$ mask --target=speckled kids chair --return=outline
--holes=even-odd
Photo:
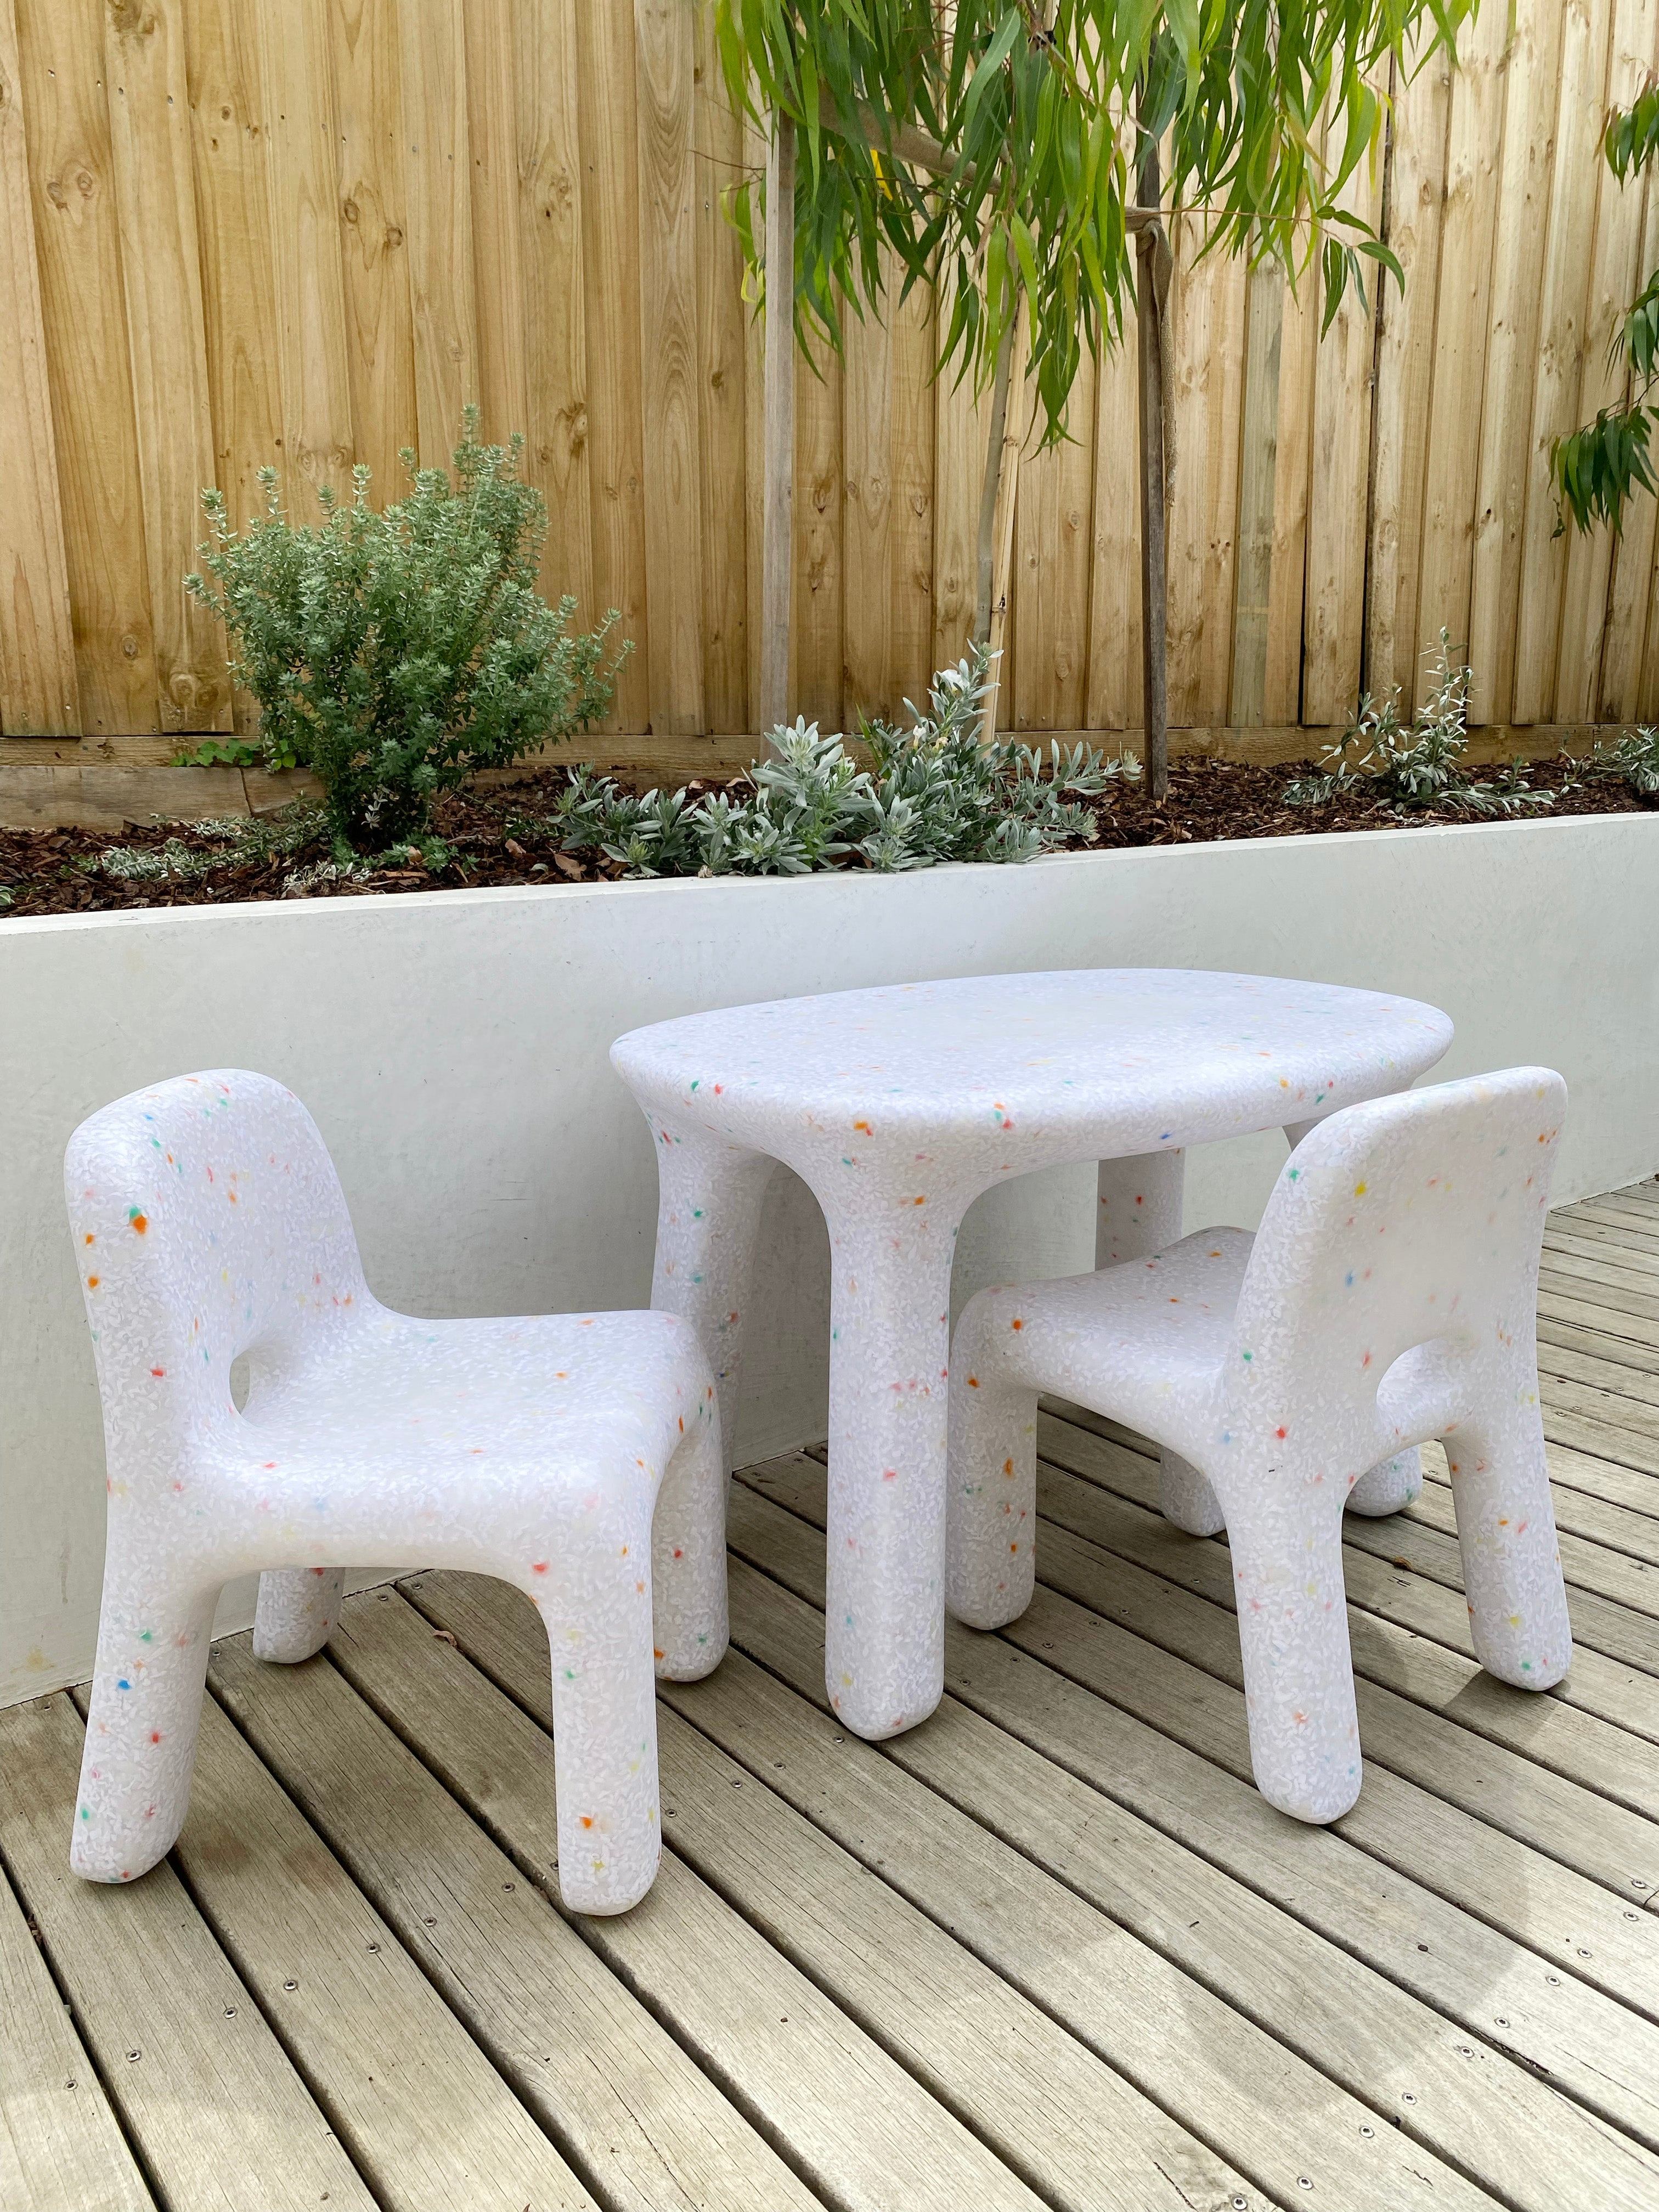
[[[70,1864],[83,1877],[117,1882],[140,1875],[169,1850],[186,1810],[215,1600],[228,1578],[266,1567],[255,1646],[263,1657],[300,1660],[327,1638],[347,1565],[442,1565],[487,1572],[515,1584],[540,1608],[551,1649],[561,1887],[568,1905],[592,1914],[625,1911],[649,1887],[660,1855],[653,1671],[685,1680],[710,1671],[725,1650],[724,1476],[713,1378],[691,1327],[662,1312],[424,1322],[386,1310],[367,1289],[345,1202],[325,1146],[305,1108],[279,1084],[254,1073],[224,1071],[187,1076],[118,1100],[83,1122],[68,1146],[65,1186],[105,1413],[108,1502],[102,1612]],[[232,1401],[231,1363],[245,1354],[250,1384],[241,1412]]]
[[[1522,1688],[1547,1689],[1566,1673],[1571,1648],[1538,1406],[1534,1331],[1537,1267],[1566,1089],[1551,1071],[1522,1068],[1382,1098],[1336,1113],[1305,1136],[1279,1175],[1258,1231],[1206,1230],[1148,1259],[1074,1279],[981,1292],[962,1315],[951,1358],[948,1605],[963,1622],[990,1630],[1019,1615],[1033,1595],[1036,1400],[1047,1390],[1124,1422],[1173,1449],[1209,1481],[1224,1517],[1233,1565],[1254,1776],[1263,1795],[1285,1813],[1314,1823],[1335,1820],[1355,1802],[1362,1774],[1340,1559],[1343,1504],[1363,1471],[1421,1441],[1445,1437],[1474,1649],[1486,1671]]]

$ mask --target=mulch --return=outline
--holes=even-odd
[[[380,870],[362,882],[319,882],[300,891],[284,889],[289,876],[329,854],[324,841],[272,861],[230,858],[198,878],[134,880],[111,878],[85,867],[114,843],[138,850],[160,848],[173,839],[198,852],[214,844],[186,824],[160,824],[112,833],[80,830],[0,830],[0,920],[157,906],[208,905],[299,897],[358,897],[477,887],[618,880],[624,869],[595,850],[564,854],[554,836],[525,829],[525,816],[550,813],[566,781],[562,769],[542,769],[513,784],[444,797],[434,809],[434,828],[455,857],[437,872],[417,863]],[[1168,800],[1154,808],[1143,784],[1113,786],[1093,806],[1100,833],[1092,850],[1252,837],[1367,831],[1431,823],[1466,823],[1477,818],[1463,811],[1396,813],[1358,792],[1345,792],[1323,806],[1291,808],[1285,803],[1285,787],[1307,764],[1258,765],[1191,757],[1172,763]],[[1656,804],[1637,798],[1621,781],[1599,777],[1561,793],[1545,817],[1639,811]],[[1555,789],[1572,773],[1570,763],[1534,763],[1534,785]]]

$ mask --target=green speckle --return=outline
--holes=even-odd
[[[82,1805],[80,1809],[80,1817],[83,1821],[90,1822],[92,1816],[89,1807]]]
[[[1241,1355],[1243,1360],[1246,1363],[1249,1363],[1253,1358],[1253,1352],[1249,1350],[1243,1350]]]
[[[140,1633],[139,1640],[148,1643],[154,1641],[154,1633],[152,1630],[147,1629]]]

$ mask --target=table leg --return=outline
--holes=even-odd
[[[956,1236],[966,1205],[930,1188],[864,1205],[854,1220],[826,1206],[832,1249],[832,1324],[827,1537],[825,1681],[832,1707],[849,1729],[877,1741],[913,1726],[933,1712],[943,1691],[949,1288]]]
[[[652,1309],[675,1313],[692,1322],[715,1373],[726,1471],[731,1472],[740,1358],[762,1203],[776,1163],[771,1157],[730,1144],[691,1124],[672,1123],[653,1113],[647,1115],[656,1144],[659,1183],[659,1201]]]
[[[1180,1241],[1182,1231],[1184,1153],[1177,1151],[1099,1162],[1096,1224],[1096,1266],[1097,1269],[1141,1258]],[[1170,1522],[1195,1535],[1212,1535],[1221,1531],[1225,1521],[1211,1484],[1196,1467],[1167,1448],[1160,1449],[1160,1505]]]

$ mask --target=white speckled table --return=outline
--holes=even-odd
[[[860,1735],[878,1739],[916,1724],[942,1693],[947,1359],[951,1267],[958,1225],[973,1199],[1005,1177],[1090,1158],[1100,1161],[1099,1261],[1132,1257],[1180,1236],[1181,1152],[1187,1146],[1282,1126],[1291,1135],[1340,1107],[1406,1088],[1443,1054],[1453,1034],[1449,1018],[1425,1004],[1344,987],[1175,969],[1102,969],[951,980],[740,1006],[653,1024],[618,1039],[611,1060],[644,1109],[657,1139],[661,1194],[653,1303],[696,1321],[720,1376],[726,1437],[733,1433],[736,1378],[762,1195],[775,1164],[784,1161],[811,1187],[826,1213],[832,1252],[826,1681],[836,1711]]]

